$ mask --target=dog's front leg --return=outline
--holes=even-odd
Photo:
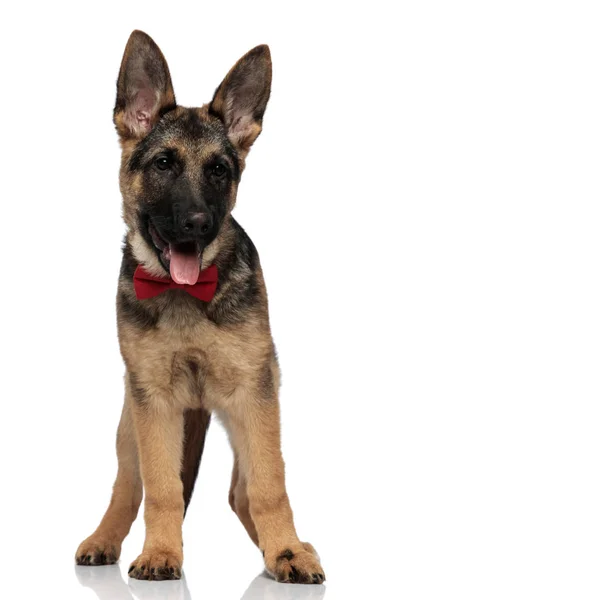
[[[183,442],[184,420],[182,410],[175,409],[167,398],[163,398],[160,394],[145,393],[142,397],[135,398],[132,407],[145,499],[145,512],[146,536],[142,553],[131,565],[129,572],[130,576],[137,579],[180,579],[183,559],[182,542],[182,526],[184,510],[183,488],[180,476]]]
[[[240,478],[245,481],[245,495],[248,501],[249,514],[258,537],[258,545],[263,552],[266,569],[280,582],[321,583],[326,579],[318,557],[311,544],[299,542],[293,521],[293,516],[285,485],[284,464],[280,447],[280,428],[278,399],[276,393],[267,397],[261,392],[238,391],[221,413],[235,451]],[[234,508],[237,504],[234,496],[231,501]]]

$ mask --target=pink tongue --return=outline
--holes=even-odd
[[[170,244],[170,273],[172,278],[176,283],[192,285],[197,283],[200,271],[200,262],[197,253],[185,253],[179,252]]]

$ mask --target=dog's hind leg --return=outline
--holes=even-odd
[[[184,443],[181,473],[181,479],[183,484],[184,506],[184,515],[187,510],[192,495],[200,464],[204,447],[206,434],[210,423],[211,415],[206,410],[202,409],[190,410],[186,411],[184,415]]]
[[[254,523],[250,514],[250,508],[247,490],[247,484],[245,479],[239,470],[237,454],[236,454],[233,468],[231,485],[229,495],[229,503],[232,509],[237,515],[255,545],[259,545],[257,532]]]
[[[94,565],[113,564],[118,560],[121,550],[121,545],[137,515],[142,497],[142,483],[139,466],[138,454],[133,425],[128,393],[127,390],[120,422],[117,433],[117,442],[118,472],[113,488],[112,497],[108,508],[100,524],[94,533],[81,543],[76,554],[76,562],[80,565]]]

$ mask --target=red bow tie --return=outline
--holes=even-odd
[[[137,267],[133,277],[134,287],[137,299],[141,300],[154,297],[170,289],[181,289],[193,296],[201,300],[208,302],[213,298],[216,290],[218,278],[217,269],[216,265],[212,264],[206,269],[201,271],[197,283],[192,285],[179,284],[168,278],[162,278],[153,276],[143,269],[141,265]]]

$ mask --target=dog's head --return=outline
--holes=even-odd
[[[195,283],[201,266],[203,251],[215,241],[235,204],[237,189],[247,153],[261,130],[263,115],[270,95],[271,61],[268,46],[255,47],[237,62],[217,89],[211,102],[197,109],[177,106],[167,63],[156,43],[143,32],[133,31],[127,44],[119,73],[114,120],[123,150],[120,180],[124,203],[124,218],[130,230],[129,239],[137,259],[158,276],[164,268],[178,283]]]

